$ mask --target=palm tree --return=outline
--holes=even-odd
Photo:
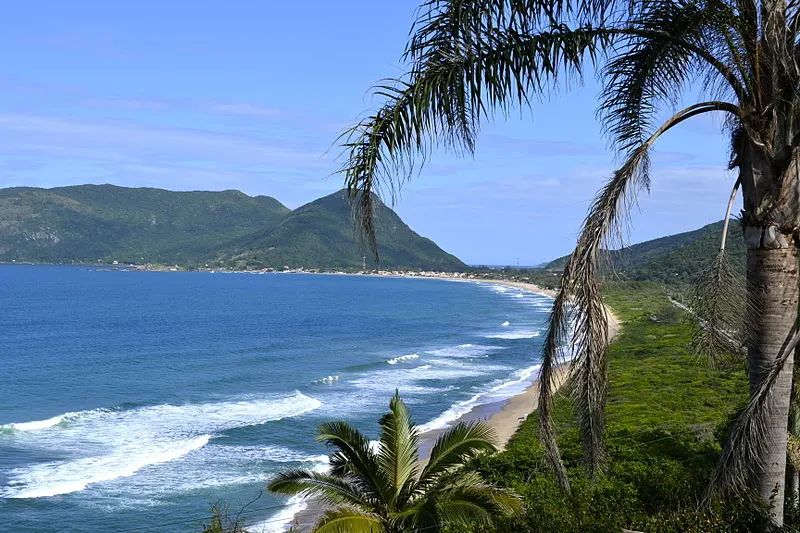
[[[509,492],[486,483],[478,473],[459,468],[467,461],[483,453],[495,451],[493,430],[484,423],[459,423],[440,436],[434,445],[426,465],[420,462],[418,432],[404,403],[396,392],[390,402],[389,412],[380,419],[380,439],[374,448],[367,437],[345,422],[326,423],[319,426],[317,439],[336,449],[330,456],[330,472],[321,473],[305,469],[292,469],[278,475],[267,487],[271,491],[288,495],[303,494],[320,498],[333,507],[324,513],[314,529],[315,533],[391,533],[440,532],[444,526],[489,523],[496,517],[514,512],[519,509],[519,499]]]
[[[782,523],[788,416],[794,349],[800,337],[796,326],[798,298],[797,240],[800,210],[800,0],[426,0],[418,12],[404,57],[408,64],[407,75],[381,83],[375,90],[382,106],[344,133],[345,161],[342,170],[363,234],[377,257],[371,194],[388,187],[392,193],[439,146],[466,153],[474,151],[479,124],[495,111],[506,112],[513,106],[528,106],[557,83],[578,78],[589,63],[600,73],[603,86],[599,115],[611,140],[625,161],[595,198],[564,273],[543,351],[540,431],[551,466],[564,490],[570,487],[556,444],[551,418],[552,372],[561,357],[560,348],[571,336],[577,352],[570,366],[573,397],[588,470],[594,475],[603,465],[607,376],[606,341],[607,322],[598,286],[598,257],[613,241],[636,191],[649,188],[649,151],[660,135],[695,116],[711,113],[724,113],[724,131],[731,141],[731,168],[739,171],[732,197],[740,187],[743,194],[742,226],[748,244],[746,285],[749,328],[726,322],[737,312],[718,312],[731,306],[730,275],[723,244],[709,277],[716,300],[701,307],[715,311],[704,319],[705,346],[725,350],[725,336],[713,332],[749,331],[747,354],[751,396],[723,451],[712,485],[715,491],[752,492],[774,502],[774,522]],[[659,124],[658,110],[700,92],[709,98],[682,109]]]

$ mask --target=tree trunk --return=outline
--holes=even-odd
[[[748,351],[750,388],[753,393],[789,338],[797,318],[798,291],[797,247],[792,236],[781,234],[774,225],[764,228],[746,227],[748,244],[747,263],[747,277],[748,293],[756,307],[756,315],[752,321],[753,335]],[[763,467],[755,475],[753,486],[764,500],[773,504],[773,520],[778,525],[782,525],[786,473],[787,431],[793,373],[793,352],[774,385],[769,400],[768,417],[765,424]]]

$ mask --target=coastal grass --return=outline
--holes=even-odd
[[[562,396],[556,400],[555,419],[560,447],[572,481],[572,494],[561,493],[544,463],[544,451],[539,443],[536,412],[528,417],[503,453],[478,459],[470,466],[482,472],[490,481],[503,482],[525,498],[525,513],[492,530],[500,532],[619,532],[624,528],[654,533],[765,531],[764,513],[734,501],[717,502],[706,508],[700,506],[727,432],[738,409],[746,403],[748,386],[743,367],[712,369],[692,354],[690,344],[695,326],[685,313],[671,304],[662,288],[655,284],[627,282],[604,285],[604,299],[622,322],[622,330],[609,349],[609,397],[607,413],[607,458],[604,473],[594,481],[585,477],[581,462],[581,448],[569,398]]]

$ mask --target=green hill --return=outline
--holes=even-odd
[[[133,189],[108,185],[83,185],[50,189],[20,188],[0,189],[0,260],[48,263],[81,263],[116,260],[139,263],[182,263],[199,258],[239,235],[246,235],[267,225],[275,224],[291,211],[272,197],[249,197],[238,191],[208,192],[177,192],[148,188]]]
[[[250,197],[238,191],[208,192],[177,192],[151,188],[128,188],[109,185],[83,185],[48,189],[22,187],[0,189],[0,262],[87,263],[119,261],[123,263],[149,263],[251,267],[360,268],[364,258],[358,245],[346,198],[339,192],[291,211],[274,198],[263,196]],[[465,264],[414,232],[392,211],[381,203],[378,207],[378,226],[382,268],[463,269]]]
[[[609,270],[619,275],[624,279],[655,281],[666,283],[693,283],[703,270],[707,269],[718,250],[723,226],[722,220],[692,231],[664,237],[640,243],[618,250],[607,252],[610,266]],[[744,240],[738,224],[732,220],[728,235],[727,250],[732,264],[740,273],[744,275],[746,250]],[[547,264],[543,269],[550,270],[561,270],[568,257],[562,257]]]
[[[368,268],[376,266],[372,255],[359,244],[349,204],[344,192],[340,191],[300,207],[281,220],[271,231],[246,239],[241,239],[235,243],[236,252],[221,256],[223,262],[246,265],[261,264],[275,267],[300,265],[312,268],[359,268],[366,262]],[[429,269],[440,270],[464,270],[467,266],[454,256],[443,251],[431,240],[418,235],[405,224],[396,213],[378,200],[376,215],[381,268]]]

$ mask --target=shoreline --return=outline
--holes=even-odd
[[[449,422],[442,428],[431,429],[420,433],[420,459],[423,464],[427,463],[430,452],[437,438],[449,428],[460,422],[484,421],[495,431],[497,451],[503,451],[527,417],[537,409],[540,382],[537,371],[523,391],[505,399],[491,401],[474,405],[469,411]],[[449,281],[482,283],[505,286],[554,298],[558,295],[556,291],[544,288],[532,283],[492,279],[427,278],[403,275],[390,277],[425,279],[441,279]],[[298,531],[309,531],[319,519],[324,510],[313,498],[305,501],[306,507],[294,514],[294,519],[286,525],[298,527]],[[609,307],[605,306],[608,322],[608,343],[609,345],[620,331],[621,323]],[[558,391],[567,379],[568,362],[558,366],[554,372],[554,391]]]

